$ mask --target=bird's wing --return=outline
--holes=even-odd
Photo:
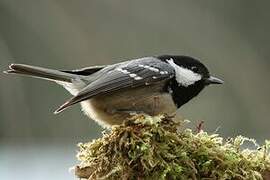
[[[106,68],[105,68],[99,72],[103,71],[107,72],[105,73],[101,75],[100,74],[98,79],[91,83],[83,89],[75,96],[66,102],[55,111],[55,113],[59,113],[68,107],[79,102],[86,100],[98,95],[109,93],[127,88],[131,88],[150,85],[161,81],[170,79],[170,78],[174,77],[175,73],[173,68],[168,64],[160,60],[153,57],[147,57],[145,58],[138,59],[118,64],[113,67],[108,66],[110,69],[110,71],[106,71]]]

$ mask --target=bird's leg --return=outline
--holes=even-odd
[[[203,129],[203,127],[204,121],[200,121],[196,127],[197,134],[198,133],[200,133]]]
[[[153,108],[152,112],[153,110],[152,114],[156,114],[156,111],[158,111],[158,107],[160,102],[159,100],[160,100],[158,96],[154,96],[153,99]]]

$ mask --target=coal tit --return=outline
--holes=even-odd
[[[82,109],[86,115],[100,124],[105,127],[110,127],[111,125],[120,124],[134,113],[144,113],[150,115],[166,114],[170,115],[175,113],[177,109],[197,95],[203,90],[205,86],[212,84],[222,84],[223,81],[210,75],[208,69],[197,59],[187,56],[162,55],[155,57],[145,57],[131,60],[111,65],[87,67],[82,69],[74,70],[55,70],[21,64],[11,64],[5,73],[12,74],[19,74],[28,75],[44,79],[51,80],[61,85],[71,93],[73,97],[67,101],[54,112],[58,113],[69,107],[77,103],[81,103]]]

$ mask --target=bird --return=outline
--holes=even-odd
[[[118,125],[122,123],[133,115],[142,113],[152,116],[163,114],[171,115],[176,113],[177,110],[196,96],[207,86],[213,84],[223,84],[224,81],[216,77],[212,76],[206,66],[197,59],[190,56],[182,55],[162,55],[158,56],[150,56],[133,59],[114,64],[108,65],[93,66],[72,70],[57,70],[22,64],[13,64],[9,65],[9,69],[3,73],[10,74],[20,74],[53,81],[63,86],[72,96],[53,113],[57,114],[75,104],[80,103],[83,111],[89,118],[94,120],[104,128],[110,128],[114,125]]]

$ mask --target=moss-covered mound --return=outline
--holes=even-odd
[[[79,178],[98,179],[194,179],[192,180],[201,179],[246,179],[268,179],[266,174],[270,169],[270,160],[269,151],[270,145],[269,141],[264,145],[255,150],[242,149],[241,146],[244,141],[252,141],[241,136],[239,136],[233,139],[225,140],[216,134],[211,134],[201,131],[196,133],[189,129],[178,129],[182,126],[182,122],[175,122],[169,117],[162,116],[156,117],[151,117],[139,115],[122,126],[114,126],[110,132],[103,135],[103,137],[88,143],[79,143],[80,149],[77,156],[81,162],[75,169],[75,173]]]

